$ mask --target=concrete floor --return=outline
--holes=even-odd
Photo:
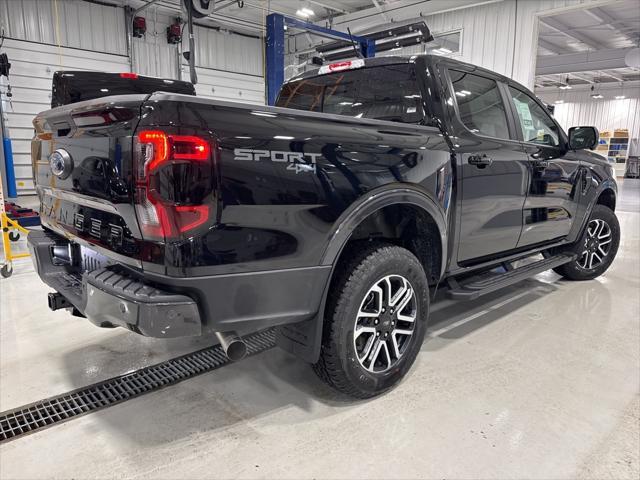
[[[352,402],[336,395],[316,379],[309,367],[277,349],[165,389],[7,443],[0,446],[0,476],[4,478],[370,478],[441,478],[636,479],[640,478],[640,181],[622,182],[617,213],[624,233],[617,260],[603,278],[583,283],[565,282],[551,271],[473,303],[440,302],[433,307],[430,335],[409,377],[391,393],[372,401]],[[86,385],[206,346],[212,339],[166,341],[144,338],[120,329],[104,330],[64,313],[47,311],[46,290],[28,263],[20,263],[11,280],[0,280],[1,310],[0,337],[0,407],[2,411]]]

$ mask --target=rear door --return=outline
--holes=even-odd
[[[463,264],[481,260],[516,248],[522,228],[522,211],[529,179],[528,160],[515,136],[515,129],[503,94],[495,78],[484,72],[479,73],[463,66],[448,69],[453,96],[446,103],[456,105],[456,117],[452,123],[457,132],[453,139],[458,142],[455,146],[459,156],[458,164],[460,169],[461,185],[459,208],[459,234],[458,263]]]
[[[581,171],[578,156],[567,149],[565,135],[540,102],[524,89],[511,85],[506,88],[525,153],[529,170],[529,184],[523,212],[523,230],[518,243],[518,248],[560,239],[569,234],[575,217],[580,196],[576,191]]]

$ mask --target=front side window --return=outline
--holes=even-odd
[[[499,138],[509,138],[509,133],[505,108],[496,81],[491,79],[461,71],[449,70],[461,120],[470,131],[479,134]]]
[[[284,85],[275,106],[311,111],[407,123],[418,123],[423,119],[422,101],[416,78],[414,64],[395,64],[344,71],[291,82]]]
[[[534,143],[552,146],[559,146],[559,135],[558,128],[546,111],[533,98],[521,91],[509,86],[509,91],[517,113],[520,127],[522,131],[524,141]]]

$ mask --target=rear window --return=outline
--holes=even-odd
[[[346,71],[319,76],[287,83],[283,86],[275,106],[294,109],[383,120],[407,123],[418,123],[424,118],[421,97],[417,83],[414,64],[396,64]]]
[[[140,76],[128,74],[98,72],[68,71],[59,71],[54,73],[52,89],[52,95],[51,108],[92,99],[113,95],[136,94],[149,94],[159,91],[195,95],[195,90],[193,84],[183,81]]]

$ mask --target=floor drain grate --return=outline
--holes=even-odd
[[[220,346],[216,345],[117,377],[51,398],[35,402],[0,414],[0,443],[100,409],[108,407],[124,401],[207,372],[231,363]],[[248,356],[258,354],[275,346],[275,332],[271,329],[244,337]]]

